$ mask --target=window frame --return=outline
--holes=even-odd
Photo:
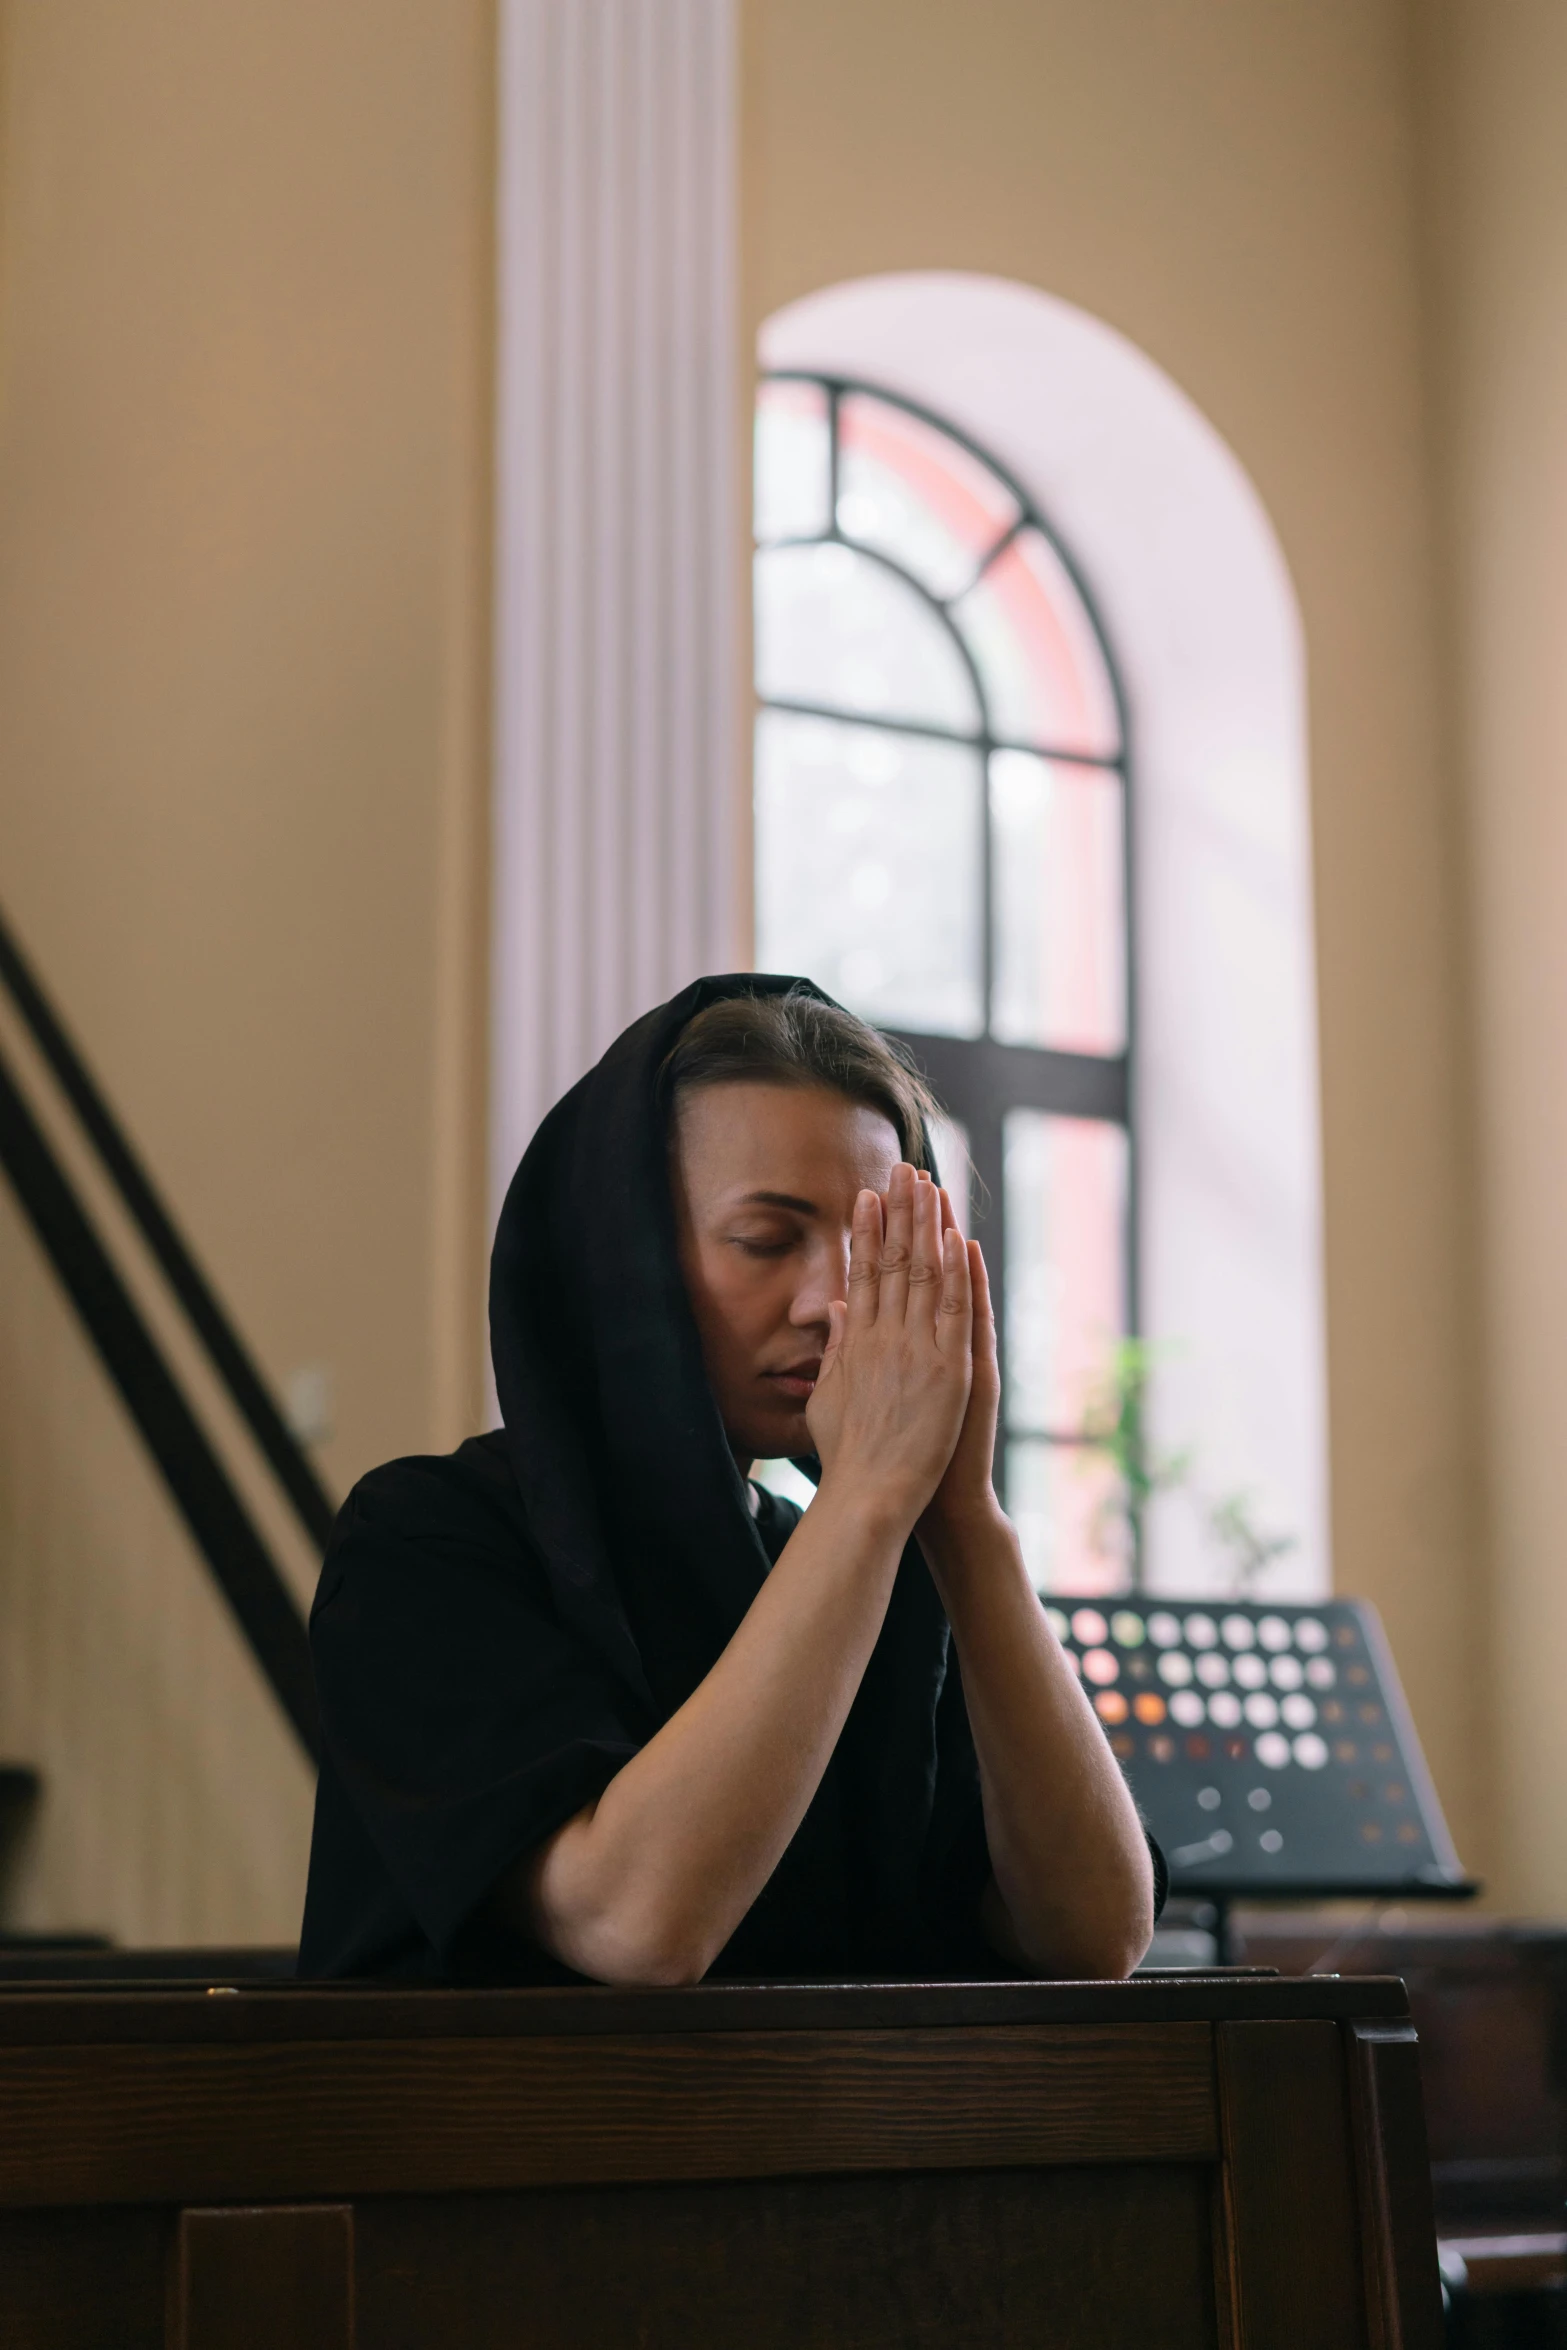
[[[971,1167],[969,1228],[985,1242],[993,1277],[1003,1377],[995,1475],[1004,1501],[1008,1441],[1038,1441],[1064,1447],[1083,1442],[1081,1431],[1022,1428],[1009,1425],[1003,1121],[1008,1110],[1023,1109],[1114,1124],[1126,1134],[1126,1193],[1123,1247],[1124,1336],[1140,1329],[1138,1226],[1139,1155],[1136,1119],[1137,979],[1132,730],[1122,675],[1090,587],[1070,548],[1031,494],[995,456],[961,428],[925,404],[867,378],[804,368],[763,370],[758,387],[789,382],[809,385],[824,395],[829,443],[827,529],[755,543],[758,556],[781,547],[840,544],[890,570],[934,612],[953,641],[974,688],[980,730],[972,733],[754,693],[756,719],[771,710],[957,743],[973,748],[982,762],[983,855],[981,864],[984,1032],[972,1040],[888,1028],[922,1068],[943,1107],[967,1132]],[[1125,1041],[1119,1055],[1102,1055],[1000,1042],[990,1032],[995,989],[996,895],[990,785],[992,756],[1016,748],[1076,769],[1095,768],[1116,779],[1121,793]],[[1118,748],[1114,755],[1093,755],[1016,742],[994,732],[984,678],[950,610],[1028,528],[1047,541],[1081,603],[1108,680],[1117,719]],[[899,410],[945,438],[989,472],[1016,505],[1014,520],[990,544],[970,579],[944,600],[886,551],[857,541],[840,523],[840,414],[843,401],[858,394]],[[1142,1579],[1135,1519],[1130,1567],[1134,1585]]]

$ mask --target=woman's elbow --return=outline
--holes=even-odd
[[[1128,1979],[1147,1955],[1155,1928],[1151,1882],[1145,1895],[1133,1894],[1123,1903],[1092,1921],[1083,1920],[1079,1933],[1072,1936],[1074,1962],[1069,1971],[1076,1979],[1114,1981]]]
[[[989,1890],[989,1906],[981,1913],[990,1941],[1006,1956],[1016,1956],[1035,1975],[1060,1980],[1125,1980],[1147,1955],[1154,1923],[1151,1881],[1145,1889],[1129,1888],[1125,1898],[1086,1907],[1038,1906],[1021,1897],[1013,1908],[995,1883]]]
[[[1106,1935],[1076,1939],[1067,1947],[1060,1940],[1027,1953],[1034,1973],[1059,1981],[1111,1982],[1129,1979],[1145,1956],[1152,1936]]]
[[[709,1921],[685,1913],[663,1884],[647,1882],[650,1872],[627,1868],[622,1857],[604,1854],[595,1832],[597,1806],[589,1806],[559,1831],[506,1882],[506,1906],[511,1919],[554,1958],[595,1982],[625,1987],[680,1987],[700,1982],[718,1954],[724,1936],[714,1934]]]
[[[1093,1954],[1093,1969],[1083,1968],[1083,1979],[1121,1981],[1130,1978],[1146,1956],[1152,1937],[1151,1923],[1145,1932],[1140,1927],[1129,1934],[1105,1938],[1103,1943]]]
[[[677,1946],[651,1944],[614,1962],[615,1971],[605,1973],[597,1979],[627,1987],[666,1988],[688,1987],[703,1981],[710,1962],[702,1955]]]
[[[719,1944],[686,1921],[662,1916],[610,1910],[572,1938],[577,1946],[567,1962],[597,1982],[628,1988],[688,1987],[703,1980],[717,1955]]]

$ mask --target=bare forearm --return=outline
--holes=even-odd
[[[788,1846],[822,1778],[880,1628],[906,1530],[894,1516],[824,1489],[787,1546],[720,1660],[688,1701],[612,1781],[601,1798],[557,1834],[509,1889],[511,1914],[558,1958],[601,1981],[699,1980],[751,1906]]]
[[[1035,1968],[1068,1975],[1119,1976],[1129,1972],[1145,1951],[1152,1929],[1152,1874],[1148,1850],[1134,1806],[1080,1685],[1051,1633],[1027,1576],[1014,1530],[998,1509],[959,1530],[920,1526],[921,1541],[951,1618],[982,1778],[987,1836],[997,1888],[1025,1958]]]

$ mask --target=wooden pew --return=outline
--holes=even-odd
[[[0,2342],[9,2350],[629,2350],[1226,2350],[1437,2350],[1441,2323],[1416,2046],[1402,1984],[1388,1979],[1291,1981],[1240,1973],[1098,1985],[704,1987],[682,1991],[427,1991],[277,1985],[10,1989],[0,1995]]]
[[[1406,1984],[1417,2029],[1443,2267],[1457,2298],[1460,2339],[1466,2304],[1529,2296],[1538,2338],[1562,2339],[1567,2326],[1567,2228],[1563,2224],[1567,2179],[1567,1929],[1477,1914],[1431,1915],[1381,1905],[1358,1919],[1299,1910],[1237,1912],[1234,1939],[1245,1957],[1295,1974],[1319,1967],[1397,1972]],[[1496,2339],[1505,2321],[1495,2312]]]

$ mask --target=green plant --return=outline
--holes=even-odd
[[[1110,1550],[1109,1521],[1117,1516],[1125,1521],[1134,1576],[1141,1556],[1146,1512],[1155,1498],[1187,1481],[1193,1459],[1190,1450],[1157,1457],[1149,1444],[1147,1422],[1148,1392],[1154,1368],[1170,1350],[1144,1338],[1130,1337],[1114,1342],[1105,1380],[1084,1414],[1084,1438],[1087,1448],[1109,1461],[1116,1474],[1117,1492],[1102,1503],[1095,1522],[1098,1547]]]
[[[1252,1496],[1238,1491],[1218,1501],[1209,1512],[1209,1527],[1220,1544],[1232,1553],[1235,1565],[1235,1587],[1240,1594],[1248,1591],[1268,1564],[1298,1548],[1298,1538],[1292,1535],[1264,1535],[1252,1517]]]
[[[1178,1349],[1136,1337],[1117,1340],[1111,1348],[1106,1372],[1084,1415],[1084,1451],[1110,1462],[1116,1482],[1095,1511],[1093,1540],[1102,1555],[1121,1554],[1129,1567],[1134,1584],[1140,1580],[1147,1512],[1158,1497],[1192,1483],[1195,1457],[1193,1447],[1158,1456],[1148,1439],[1149,1392],[1156,1367]],[[1230,1557],[1235,1592],[1247,1593],[1268,1566],[1299,1547],[1297,1536],[1265,1533],[1256,1522],[1254,1496],[1243,1490],[1227,1494],[1204,1510],[1209,1535]],[[1194,1506],[1202,1507],[1200,1495],[1193,1494]]]

